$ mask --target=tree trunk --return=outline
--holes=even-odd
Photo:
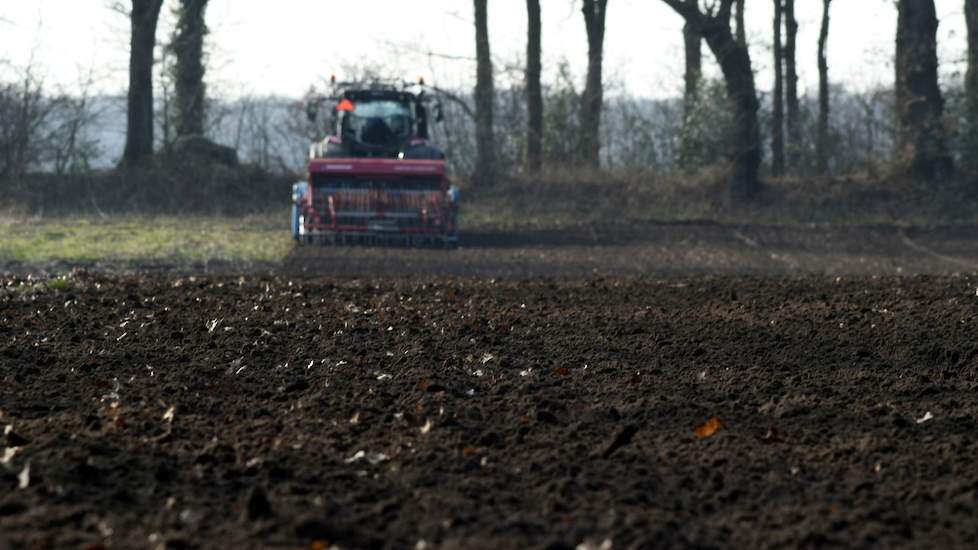
[[[784,48],[786,109],[787,115],[787,164],[790,169],[797,170],[799,166],[802,147],[801,140],[800,111],[798,88],[798,78],[796,60],[796,50],[798,26],[794,9],[794,0],[784,0],[784,19],[786,35]]]
[[[528,28],[526,80],[527,111],[526,170],[530,173],[536,173],[540,171],[542,164],[543,138],[543,99],[541,81],[541,13],[539,0],[527,0]]]
[[[773,47],[774,79],[772,125],[772,174],[776,177],[784,176],[785,170],[784,103],[784,59],[782,47],[783,11],[783,0],[774,0],[774,43]]]
[[[153,73],[155,38],[157,23],[163,0],[132,0],[132,9],[130,14],[131,30],[129,85],[127,104],[127,127],[126,142],[122,162],[126,165],[133,165],[142,163],[152,158],[154,149],[153,92]]]
[[[731,11],[734,0],[720,0],[719,7],[714,14],[701,12],[695,0],[662,0],[688,22],[698,28],[721,67],[728,97],[731,102],[734,120],[729,142],[729,156],[734,166],[729,189],[731,198],[744,199],[752,197],[760,191],[759,172],[762,156],[762,151],[758,117],[759,105],[749,51],[737,41],[730,28]]]
[[[175,126],[177,137],[189,135],[203,135],[205,118],[205,85],[203,80],[205,72],[204,61],[204,38],[208,31],[205,21],[205,16],[208,0],[180,0],[177,27],[171,42],[171,47],[175,54],[175,64],[173,70],[175,89]]]
[[[476,135],[477,157],[473,182],[478,186],[490,185],[494,183],[495,171],[495,145],[493,127],[493,114],[494,92],[493,73],[488,32],[487,11],[487,0],[474,0],[477,68],[477,80],[475,89],[476,117]]]
[[[696,112],[698,108],[700,86],[702,78],[702,36],[696,27],[687,22],[684,26],[683,30],[685,50],[685,81],[683,130],[680,157],[680,164],[684,167],[689,167],[699,162],[702,156],[701,145],[696,124]]]
[[[685,52],[685,71],[684,75],[685,85],[685,92],[684,96],[687,110],[692,107],[695,102],[698,98],[700,85],[702,76],[702,36],[696,27],[686,23],[683,29]]]
[[[829,34],[831,0],[823,0],[823,11],[818,42],[819,99],[819,110],[816,149],[817,170],[821,174],[828,172],[829,156],[829,120],[830,98],[827,55],[826,51]]]
[[[583,11],[588,43],[588,66],[585,87],[581,100],[579,119],[580,124],[579,133],[580,138],[578,150],[579,157],[583,165],[595,168],[599,166],[600,143],[599,139],[603,98],[602,67],[603,63],[603,48],[607,0],[583,0]]]
[[[745,47],[747,46],[745,18],[745,0],[736,0],[735,5],[735,13],[736,37],[739,44]]]
[[[965,82],[966,103],[965,146],[968,151],[978,151],[978,0],[965,0],[965,17],[967,29],[967,68]],[[978,158],[971,154],[967,154],[963,159],[971,169],[978,168]]]
[[[935,179],[953,171],[953,163],[947,146],[946,133],[943,124],[943,100],[938,83],[937,36],[938,23],[933,0],[898,0],[898,23],[896,44],[897,110],[900,127],[899,142],[902,152],[908,154],[909,168],[910,174],[922,179]]]

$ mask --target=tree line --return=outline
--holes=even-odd
[[[660,0],[684,20],[685,70],[685,120],[691,122],[702,92],[702,47],[705,43],[720,68],[732,119],[729,125],[725,153],[730,165],[729,190],[732,196],[748,198],[758,194],[764,142],[759,114],[760,104],[744,20],[745,0]],[[895,156],[902,169],[917,178],[932,180],[949,175],[956,169],[948,145],[949,133],[944,116],[944,99],[938,82],[937,21],[934,0],[898,0],[894,90],[898,129]],[[801,163],[802,147],[797,62],[797,23],[794,0],[774,0],[774,61],[775,72],[770,140],[772,174],[778,177]],[[578,164],[597,169],[602,107],[602,61],[608,0],[582,0],[581,8],[588,44],[587,75],[579,106]],[[492,136],[492,61],[488,41],[487,0],[473,0],[477,47],[476,122],[478,129],[476,181],[488,182],[494,179],[494,140]],[[542,166],[540,139],[544,134],[540,89],[541,57],[541,17],[539,0],[527,0],[526,101],[527,113],[525,169],[532,173]],[[822,0],[822,15],[818,43],[818,124],[816,140],[816,165],[823,174],[828,168],[830,101],[829,64],[826,52],[829,38],[831,0]],[[964,0],[968,34],[968,64],[966,80],[967,114],[963,131],[970,143],[978,138],[978,34],[978,0]],[[696,159],[699,146],[694,131],[684,131],[683,156]]]
[[[797,62],[798,28],[794,0],[753,0],[774,2],[773,90],[758,89],[745,21],[745,0],[659,0],[683,20],[684,71],[679,113],[674,112],[671,101],[652,102],[608,96],[603,67],[607,15],[609,0],[578,0],[587,42],[587,69],[582,90],[577,89],[565,66],[557,67],[557,84],[542,83],[544,41],[540,0],[526,0],[527,30],[525,56],[509,73],[511,84],[500,86],[489,39],[488,0],[473,0],[476,78],[473,91],[455,91],[463,122],[448,125],[439,137],[452,144],[456,165],[472,176],[474,185],[487,186],[511,169],[535,175],[552,165],[610,169],[614,158],[620,164],[666,164],[691,171],[724,157],[730,195],[749,199],[760,191],[763,162],[774,177],[808,171],[827,173],[834,164],[844,169],[859,165],[856,149],[866,149],[866,156],[888,153],[900,170],[922,180],[937,180],[954,172],[958,163],[972,169],[970,153],[978,148],[978,0],[964,0],[967,29],[967,68],[961,98],[952,97],[956,124],[949,124],[937,71],[937,21],[934,0],[897,0],[893,86],[862,97],[849,93],[830,82],[828,51],[832,0],[823,0],[817,48],[819,78],[817,100],[812,103],[799,92]],[[149,164],[156,156],[156,131],[162,127],[166,144],[209,133],[208,115],[215,118],[205,87],[207,0],[169,0],[177,22],[163,49],[168,87],[162,126],[157,125],[158,102],[154,100],[154,71],[157,27],[165,0],[125,0],[115,6],[130,22],[129,83],[126,100],[126,138],[120,166]],[[0,162],[22,166],[26,152],[16,146],[19,134],[37,130],[29,122],[50,106],[82,112],[87,97],[45,103],[30,83],[0,89]],[[258,135],[255,139],[262,161],[269,165],[268,143],[274,134],[293,136],[297,143],[322,131],[302,123],[301,109],[284,108],[285,128],[269,130],[269,117],[245,102]],[[704,78],[704,52],[714,56],[720,69],[720,80]],[[55,163],[65,164],[81,144],[68,140]],[[73,136],[77,129],[57,127],[48,133]],[[516,124],[524,130],[514,135],[499,130]],[[6,98],[18,94],[21,102],[7,105]],[[835,142],[845,138],[845,156]],[[512,70],[519,70],[518,84],[513,85]]]

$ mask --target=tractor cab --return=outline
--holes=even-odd
[[[370,97],[357,100],[344,99],[337,105],[338,119],[337,134],[342,136],[343,140],[365,149],[377,150],[389,154],[396,154],[409,139],[417,134],[412,102],[397,97],[385,98]]]
[[[423,92],[415,93],[390,87],[377,85],[370,87],[353,87],[342,89],[335,96],[306,103],[310,121],[318,121],[319,103],[326,103],[332,107],[326,123],[328,135],[314,152],[313,157],[332,158],[389,158],[439,160],[444,158],[444,153],[429,143],[427,98]],[[436,114],[441,111],[436,106]]]

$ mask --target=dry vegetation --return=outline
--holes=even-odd
[[[288,205],[290,186],[297,176],[270,173],[254,166],[227,167],[215,164],[180,163],[164,163],[154,167],[121,169],[73,176],[35,175],[0,182],[0,191],[5,198],[5,211],[16,214],[38,216],[86,215],[102,217],[121,214],[168,215],[245,215],[272,209],[281,209]]]
[[[905,177],[896,176],[885,178],[860,175],[825,177],[788,177],[766,180],[763,193],[749,204],[725,200],[723,170],[713,169],[689,175],[660,175],[638,172],[554,171],[538,177],[515,176],[490,189],[477,189],[467,194],[466,225],[498,225],[513,228],[522,226],[553,227],[593,222],[638,221],[684,222],[705,221],[724,223],[798,225],[874,225],[925,226],[975,223],[978,219],[978,186],[971,175],[961,175],[946,182],[938,189]]]

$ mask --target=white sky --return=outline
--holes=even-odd
[[[474,41],[470,0],[212,0],[208,15],[213,51],[208,78],[212,90],[223,95],[270,94],[297,96],[333,72],[342,78],[344,66],[368,64],[387,68],[389,75],[411,79],[424,74],[429,81],[446,87],[471,85],[474,74]],[[128,48],[128,21],[108,8],[111,0],[0,0],[0,58],[19,68],[33,62],[50,84],[71,87],[90,69],[98,76],[98,90],[114,93],[125,89]],[[683,63],[681,35],[682,20],[659,0],[610,0],[605,47],[606,79],[619,82],[632,94],[659,97],[679,93]],[[829,58],[832,80],[860,88],[892,82],[890,64],[897,15],[893,0],[833,0]],[[565,58],[580,81],[586,66],[586,42],[582,18],[575,0],[542,0],[545,67],[552,71],[560,60]],[[491,45],[498,70],[506,65],[517,66],[525,49],[525,0],[489,0]],[[940,20],[939,41],[943,75],[954,79],[962,70],[966,41],[961,0],[936,0]],[[770,88],[771,0],[748,0],[747,21],[751,50],[760,89]],[[803,87],[813,87],[817,76],[815,60],[821,0],[798,0],[800,73]],[[157,37],[164,38],[172,27],[172,16],[167,12]],[[166,0],[165,11],[177,2]]]

